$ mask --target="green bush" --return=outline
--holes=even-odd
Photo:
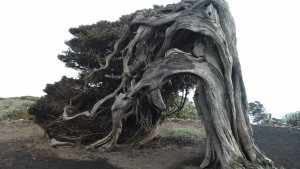
[[[39,98],[28,96],[21,96],[23,97],[18,97],[6,98],[0,99],[0,120],[12,120],[23,119],[28,120],[30,119],[30,115],[28,114],[28,110],[31,105],[35,103],[35,101]]]
[[[283,118],[286,124],[294,126],[299,126],[300,128],[300,111],[296,111],[298,112],[289,113],[284,116],[284,118]]]
[[[31,119],[29,114],[28,113],[28,109],[32,104],[31,102],[28,102],[24,103],[20,106],[14,109],[9,111],[4,117],[3,120],[16,120],[20,119],[29,120]]]
[[[187,99],[184,105],[181,110],[176,111],[178,106],[179,104],[180,106],[181,98],[182,97],[177,97],[175,101],[172,105],[169,111],[170,115],[169,113],[168,118],[176,118],[188,120],[197,120],[199,119],[199,115],[198,115],[197,111],[193,102]]]

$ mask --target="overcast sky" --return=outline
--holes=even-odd
[[[50,1],[32,0],[0,0],[0,78],[0,97],[8,97],[29,95],[36,96],[42,96],[46,84],[58,81],[64,75],[76,77],[76,72],[67,68],[57,59],[57,55],[68,48],[63,42],[73,37],[68,32],[69,28],[81,25],[92,24],[102,20],[115,21],[122,15],[131,13],[138,9],[149,8],[154,4],[164,4],[179,2],[179,0],[87,0],[54,0]],[[227,0],[236,23],[239,56],[249,101],[257,100],[264,104],[268,111],[276,117],[280,117],[286,113],[300,110],[300,61],[299,57],[300,19],[299,1],[293,0],[280,1],[272,0],[244,0]]]

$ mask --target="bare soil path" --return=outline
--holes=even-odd
[[[276,166],[281,166],[285,168],[286,169],[300,169],[300,130],[293,129],[289,128],[278,127],[262,126],[253,126],[254,136],[255,140],[257,144],[260,148],[267,156],[273,160]]]
[[[53,169],[51,168],[60,169],[151,169],[155,168],[160,169],[197,169],[204,157],[205,151],[205,139],[196,140],[185,138],[163,137],[154,138],[154,140],[138,149],[118,149],[111,152],[87,151],[81,148],[64,147],[60,148],[51,148],[43,135],[43,131],[37,126],[31,122],[25,122],[16,121],[12,122],[0,122],[0,169]],[[261,149],[274,161],[277,166],[281,166],[287,169],[300,169],[300,131],[286,128],[273,127],[253,126],[255,140]],[[189,126],[198,127],[202,127],[201,124],[189,121],[185,122],[179,121],[168,121],[161,126],[164,127],[184,127]]]

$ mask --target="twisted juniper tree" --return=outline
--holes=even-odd
[[[113,49],[103,45],[107,52],[95,52],[94,57],[93,68],[85,69],[81,75],[81,80],[71,80],[70,90],[74,91],[60,103],[56,112],[61,114],[56,121],[47,124],[45,128],[49,129],[51,125],[56,125],[62,128],[76,129],[76,125],[96,124],[101,125],[108,121],[102,113],[107,107],[111,110],[106,112],[111,113],[111,127],[104,137],[88,145],[88,149],[94,148],[111,149],[121,142],[125,142],[132,146],[136,146],[147,142],[157,134],[156,128],[169,105],[169,101],[177,90],[195,88],[194,102],[198,112],[204,124],[207,135],[207,144],[205,158],[201,165],[201,169],[213,166],[226,169],[245,168],[274,168],[272,161],[265,156],[254,143],[252,131],[249,121],[247,98],[243,82],[236,44],[235,25],[227,4],[224,0],[184,0],[176,4],[172,4],[165,7],[156,6],[151,10],[137,11],[131,16],[125,29],[118,39],[114,44]],[[83,104],[82,99],[89,94],[96,96],[89,101],[98,100],[93,106],[86,107],[88,110],[82,110]],[[100,88],[111,84],[109,92],[105,91],[99,91],[107,94],[98,99],[92,89],[96,87]],[[81,69],[78,59],[73,65]],[[64,55],[61,59],[72,59]],[[78,136],[72,139],[79,140]],[[55,85],[63,87],[59,83]],[[77,123],[69,123],[77,120]],[[56,131],[52,130],[49,135]],[[91,53],[95,51],[86,51]],[[93,63],[84,63],[88,65]]]

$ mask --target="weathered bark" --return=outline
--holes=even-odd
[[[206,157],[201,166],[201,168],[205,168],[214,165],[227,169],[232,168],[273,168],[272,162],[260,152],[254,143],[251,128],[245,117],[246,113],[241,110],[237,111],[237,116],[240,120],[233,124],[232,115],[233,110],[230,104],[230,100],[226,82],[219,72],[208,61],[203,58],[195,58],[190,54],[173,49],[174,50],[169,51],[166,57],[158,63],[157,62],[144,73],[144,77],[136,86],[131,94],[131,97],[137,96],[145,92],[145,90],[150,91],[159,87],[163,80],[173,75],[186,73],[196,75],[199,79],[198,86],[195,93],[194,100],[197,109],[203,118],[204,125],[208,136],[207,141],[207,146]],[[235,105],[237,109],[241,109],[241,106]],[[238,128],[237,133],[234,132],[234,128]],[[232,126],[237,123],[237,127]],[[242,98],[233,98],[237,100]],[[204,56],[208,55],[206,52]]]
[[[118,95],[111,109],[113,123],[112,130],[108,136],[87,147],[88,148],[100,147],[108,150],[115,146],[122,130],[122,122],[132,115],[149,118],[140,118],[141,130],[136,131],[135,139],[131,145],[136,146],[144,143],[152,138],[157,134],[156,127],[166,106],[161,94],[166,82],[170,81],[174,76],[190,74],[197,80],[194,101],[201,118],[202,116],[207,136],[207,146],[205,159],[201,165],[201,169],[213,166],[224,169],[274,168],[272,161],[263,155],[254,143],[252,130],[249,122],[246,91],[243,82],[236,46],[235,26],[227,4],[224,0],[184,0],[179,3],[155,10],[150,13],[136,12],[129,26],[119,41],[115,44],[115,51],[106,57],[106,64],[97,71],[107,68],[112,58],[123,60],[123,72],[121,76],[122,81],[119,87],[112,93],[95,104],[93,110],[69,117],[64,113],[63,119],[70,120],[81,115],[92,117],[100,106],[107,100]]]

